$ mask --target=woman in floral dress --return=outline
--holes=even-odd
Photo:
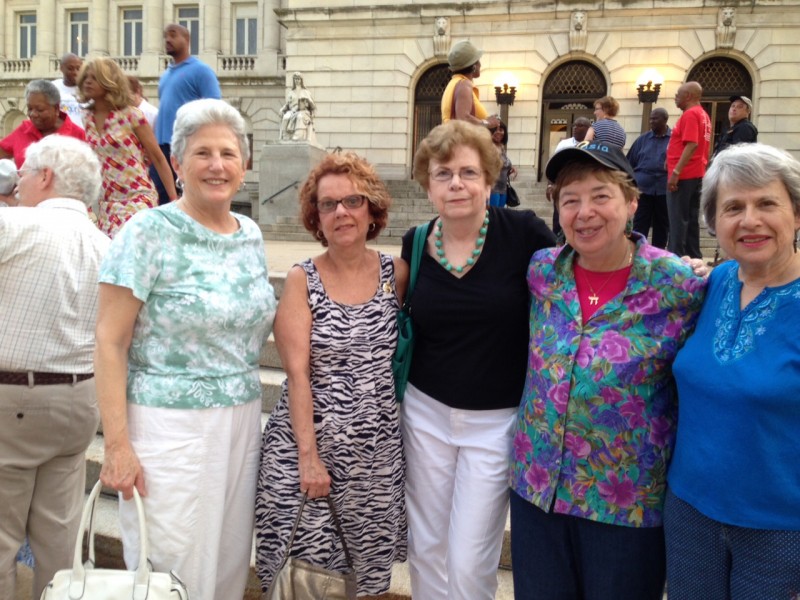
[[[618,147],[592,143],[584,148],[568,148],[556,154],[546,168],[568,245],[534,253],[527,274],[532,297],[528,370],[514,437],[510,471],[512,556],[515,598],[661,600],[665,576],[665,556],[662,514],[666,488],[666,470],[674,445],[677,404],[670,365],[694,326],[704,295],[704,281],[674,255],[654,247],[628,228],[639,200],[632,169]]]
[[[85,63],[78,78],[81,101],[92,103],[85,118],[86,140],[98,155],[102,165],[103,175],[103,196],[100,200],[97,215],[98,227],[112,238],[127,220],[140,210],[158,206],[158,193],[148,174],[148,166],[151,161],[167,187],[167,191],[171,200],[177,199],[177,195],[169,166],[157,143],[153,132],[142,112],[134,106],[127,78],[122,70],[112,59],[98,58]]]

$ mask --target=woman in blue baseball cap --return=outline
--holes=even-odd
[[[670,364],[694,326],[704,296],[704,281],[675,255],[652,246],[631,227],[639,196],[631,167],[618,146],[593,143],[555,153],[546,167],[567,245],[534,253],[526,276],[532,297],[528,369],[514,434],[510,470],[512,563],[516,598],[661,600],[665,576],[665,556],[662,517],[666,470],[674,443],[677,409]]]

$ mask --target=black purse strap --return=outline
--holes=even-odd
[[[330,494],[325,497],[327,501],[335,528],[342,545],[348,567],[352,571],[354,568],[352,560],[341,526],[340,521]],[[291,554],[291,550],[296,532],[297,531],[308,496],[307,492],[303,494],[296,518],[289,538],[283,563],[287,561]]]

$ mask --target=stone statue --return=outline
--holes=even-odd
[[[433,38],[434,46],[434,52],[436,56],[446,57],[450,48],[450,22],[448,18],[440,16],[435,18],[434,25],[434,34]]]
[[[315,143],[315,135],[313,123],[316,106],[310,93],[304,86],[302,74],[296,71],[293,75],[293,86],[287,93],[286,102],[279,111],[282,116],[279,140],[284,141],[306,141]]]
[[[727,48],[732,48],[734,44],[736,32],[735,17],[735,7],[723,7],[719,9],[718,18],[718,23],[716,31],[717,49]]]
[[[571,24],[569,34],[570,51],[585,51],[587,40],[587,30],[586,26],[587,16],[585,11],[574,11],[571,15]]]

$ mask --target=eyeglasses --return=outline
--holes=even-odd
[[[493,134],[499,130],[501,131],[505,131],[505,130],[502,126],[498,126],[498,127],[489,128],[489,132]]]
[[[335,211],[340,203],[348,210],[354,210],[361,207],[367,199],[364,195],[352,195],[337,199],[323,199],[316,202],[317,208],[320,214],[331,213]]]
[[[464,167],[457,174],[461,180],[473,181],[478,180],[483,176],[483,171],[474,167]],[[440,182],[450,182],[456,173],[446,168],[438,168],[428,173],[433,180]]]
[[[24,173],[37,171],[40,170],[35,168],[29,167],[23,167],[17,170],[17,177],[20,178],[22,177]]]

